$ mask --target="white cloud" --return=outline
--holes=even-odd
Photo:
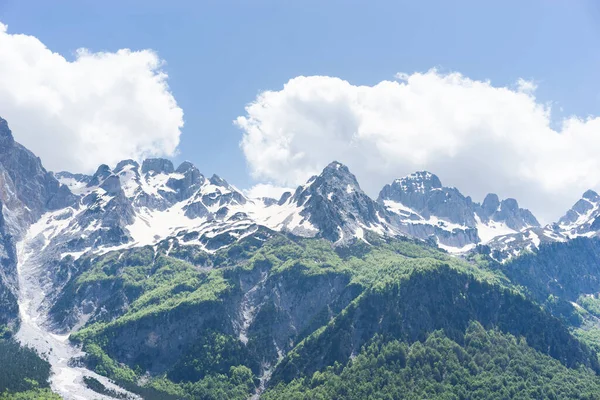
[[[16,140],[41,157],[46,167],[53,170],[92,171],[102,162],[112,165],[125,158],[139,159],[149,156],[170,156],[175,154],[179,143],[180,129],[183,125],[183,113],[170,92],[166,82],[168,76],[161,70],[162,62],[152,50],[132,51],[125,49],[112,53],[92,53],[85,49],[78,50],[74,61],[69,61],[59,54],[54,53],[35,37],[9,33],[6,25],[0,24],[0,115],[8,121]]]
[[[243,192],[249,197],[252,198],[258,198],[269,197],[279,200],[284,193],[289,191],[293,193],[295,189],[288,188],[274,185],[266,183],[260,183]]]
[[[600,119],[572,117],[559,121],[560,132],[551,128],[551,107],[537,101],[534,95],[536,84],[520,79],[513,88],[495,87],[489,82],[472,80],[458,73],[442,74],[433,69],[425,73],[397,74],[398,81],[384,81],[372,86],[356,86],[338,78],[322,76],[298,77],[287,82],[282,90],[262,92],[246,109],[246,115],[237,118],[236,123],[244,132],[241,145],[254,178],[282,185],[297,185],[335,159],[347,164],[367,192],[375,197],[384,184],[417,170],[427,169],[439,175],[444,184],[458,187],[463,193],[480,202],[487,192],[496,192],[502,197],[516,197],[521,205],[530,208],[544,221],[556,220],[586,190],[600,186]]]

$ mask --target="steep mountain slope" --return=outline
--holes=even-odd
[[[449,398],[506,399],[595,399],[600,388],[596,375],[588,372],[581,373],[565,367],[558,362],[533,350],[522,341],[511,335],[494,330],[485,330],[481,324],[472,321],[464,333],[453,339],[440,330],[428,335],[425,340],[410,343],[378,336],[369,342],[351,362],[343,366],[331,367],[302,378],[298,378],[287,384],[280,384],[265,393],[264,399],[366,399],[445,399]]]
[[[129,159],[120,163],[113,170],[103,164],[93,176],[58,173],[57,178],[80,197],[77,205],[44,216],[40,225],[51,248],[61,250],[63,254],[80,254],[87,251],[104,251],[115,248],[154,244],[167,238],[175,238],[211,251],[227,246],[255,231],[260,226],[305,237],[322,237],[341,245],[357,240],[367,240],[367,235],[408,236],[433,241],[450,252],[464,252],[499,235],[526,230],[540,225],[528,210],[520,209],[514,199],[500,200],[494,195],[488,195],[482,205],[473,202],[454,188],[444,188],[434,174],[417,173],[386,186],[381,192],[377,202],[367,197],[347,167],[337,162],[331,163],[317,176],[311,178],[293,193],[286,193],[279,199],[251,199],[219,177],[206,178],[188,161],[175,169],[169,160],[151,159],[141,165]]]
[[[587,190],[582,196],[566,214],[558,220],[558,226],[568,238],[583,236],[589,237],[597,235],[598,230],[600,230],[600,196],[592,190]]]
[[[336,363],[344,365],[378,334],[411,343],[438,329],[443,329],[452,338],[464,333],[470,321],[477,320],[485,327],[496,327],[504,332],[525,337],[532,348],[557,360],[567,367],[584,366],[599,370],[596,354],[575,339],[563,324],[515,291],[507,288],[510,283],[493,271],[464,262],[418,242],[407,240],[376,241],[370,244],[359,241],[352,245],[334,248],[327,240],[289,237],[266,231],[262,237],[248,236],[233,246],[209,254],[199,247],[173,245],[163,241],[157,248],[149,247],[111,252],[99,257],[64,258],[60,270],[74,272],[51,312],[56,325],[67,326],[86,324],[71,338],[85,346],[87,365],[136,391],[154,389],[171,395],[198,399],[192,393],[209,393],[207,386],[218,385],[228,398],[245,398],[256,389],[258,394],[270,385],[305,376]],[[154,377],[141,388],[135,387],[146,370]],[[250,375],[250,381],[233,378],[243,372]]]
[[[0,330],[3,334],[5,330],[14,331],[17,320],[18,312],[18,308],[16,294],[16,258],[14,243],[5,220],[2,212],[0,212]]]
[[[448,336],[463,333],[471,321],[479,321],[483,326],[496,327],[504,332],[523,336],[531,347],[557,359],[570,368],[582,364],[599,372],[600,368],[595,354],[572,338],[569,332],[559,321],[548,316],[535,305],[513,292],[443,267],[432,270],[419,270],[412,272],[408,279],[390,285],[383,290],[367,291],[324,329],[312,335],[282,361],[273,375],[273,380],[287,382],[294,378],[310,375],[319,370],[336,362],[344,364],[371,338],[377,334],[413,342],[422,338],[423,333],[443,328]]]
[[[317,232],[308,232],[310,236],[316,236],[325,238],[333,242],[345,243],[354,238],[364,239],[365,231],[372,231],[382,234],[395,234],[399,233],[394,227],[392,218],[382,207],[367,196],[361,189],[354,175],[350,173],[347,167],[337,162],[332,162],[323,171],[321,175],[311,178],[305,186],[299,187],[296,191],[282,206],[293,205],[299,209],[298,215],[305,218]]]
[[[0,117],[0,330],[8,329],[12,331],[16,328],[18,310],[17,305],[17,266],[16,241],[21,237],[28,226],[49,210],[59,209],[72,204],[75,200],[68,188],[61,185],[52,175],[44,169],[39,159],[33,154],[15,141],[6,121]]]
[[[474,248],[475,244],[487,242],[497,236],[518,232],[531,227],[538,227],[539,223],[529,210],[519,208],[517,201],[513,199],[500,200],[496,194],[488,194],[481,205],[464,196],[455,188],[444,187],[437,176],[425,171],[421,171],[395,181],[383,188],[378,197],[378,202],[401,218],[404,231],[419,238],[430,238],[447,250],[454,252],[462,252]]]
[[[596,237],[587,237],[583,236],[569,240],[543,243],[533,252],[528,252],[500,263],[496,261],[488,254],[472,256],[481,262],[482,258],[488,260],[487,265],[491,268],[501,272],[514,284],[521,286],[528,296],[564,322],[574,334],[596,350],[600,350],[600,300],[600,240]]]
[[[45,211],[63,208],[73,203],[75,199],[69,190],[58,182],[53,175],[44,169],[39,158],[15,141],[5,119],[0,118],[0,199],[3,204],[3,212],[10,228],[17,232],[38,219]]]
[[[526,251],[536,252],[544,244],[559,243],[582,237],[589,238],[598,237],[600,230],[600,195],[589,189],[558,222],[549,224],[543,227],[529,228],[517,233],[498,236],[487,243],[492,252],[492,257],[500,262],[517,256]]]
[[[55,253],[78,256],[88,251],[103,252],[118,248],[151,245],[168,238],[191,245],[198,245],[208,251],[217,250],[257,231],[261,226],[306,237],[322,237],[340,244],[363,238],[369,232],[390,235],[401,234],[394,226],[394,216],[366,195],[346,167],[335,162],[326,167],[320,175],[312,178],[293,193],[286,194],[278,201],[271,199],[250,199],[217,175],[206,179],[191,163],[185,162],[175,170],[170,161],[161,159],[144,160],[142,165],[130,160],[123,161],[112,170],[106,165],[101,166],[93,176],[77,175],[63,172],[57,174],[58,179],[79,197],[77,204],[44,215],[33,229],[43,236],[47,243],[42,250],[50,249]]]
[[[24,345],[32,346],[47,357],[52,367],[51,385],[54,390],[62,385],[69,385],[74,376],[72,374],[77,368],[67,365],[70,360],[63,355],[78,352],[68,344],[66,337],[60,338],[54,335],[43,326],[44,316],[43,302],[46,289],[51,294],[57,290],[48,278],[54,271],[45,265],[46,258],[36,258],[35,265],[25,264],[21,244],[29,240],[30,226],[48,212],[62,212],[65,208],[75,206],[77,199],[66,186],[60,184],[53,174],[46,171],[37,157],[15,141],[6,121],[0,118],[0,202],[2,206],[0,218],[0,332],[9,340],[13,340],[12,336]],[[56,398],[45,390],[35,391],[35,385],[31,382],[30,386],[34,391],[16,395],[12,390],[25,388],[23,386],[13,389],[10,385],[6,387],[10,392],[6,396],[36,396],[40,398]],[[27,363],[35,367],[34,357],[23,353],[15,353],[16,359],[10,361],[12,366]],[[77,382],[74,386],[67,386],[63,393],[72,393],[74,398],[83,398],[72,389],[85,386],[83,382]],[[36,383],[41,387],[49,385],[45,380],[40,380]],[[97,394],[93,391],[84,389],[87,393],[86,398]],[[56,369],[61,364],[61,370]]]

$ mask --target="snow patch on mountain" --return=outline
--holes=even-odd
[[[496,237],[516,233],[516,231],[510,228],[504,223],[491,220],[486,222],[482,222],[479,216],[476,213],[475,218],[477,223],[476,226],[477,232],[482,244],[487,243]]]

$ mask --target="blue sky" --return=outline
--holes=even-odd
[[[553,102],[553,117],[597,114],[600,101],[599,63],[600,9],[594,1],[508,1],[499,2],[463,1],[368,1],[110,1],[67,0],[58,2],[11,0],[0,0],[0,21],[9,26],[10,32],[35,36],[52,50],[72,60],[75,50],[82,47],[95,51],[115,51],[121,48],[152,49],[167,63],[165,67],[173,95],[184,112],[185,124],[176,161],[191,160],[206,174],[216,172],[241,188],[254,184],[239,145],[243,132],[231,122],[244,113],[244,106],[265,89],[280,90],[289,79],[302,75],[325,75],[339,77],[355,85],[370,85],[393,78],[396,72],[425,72],[434,66],[443,72],[457,71],[474,80],[491,80],[492,85],[512,87],[519,78],[533,80],[538,86],[536,97],[539,103]]]

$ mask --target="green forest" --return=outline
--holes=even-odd
[[[485,330],[481,324],[472,322],[462,337],[452,340],[442,331],[434,331],[424,340],[409,344],[396,340],[388,340],[383,336],[376,336],[346,365],[337,364],[304,378],[296,379],[286,384],[280,383],[265,393],[264,400],[287,399],[294,400],[325,399],[346,399],[350,400],[375,399],[387,400],[400,399],[443,399],[448,400],[473,399],[600,399],[600,381],[594,372],[585,368],[570,369],[551,357],[541,354],[529,347],[524,339],[495,330]]]
[[[34,350],[25,347],[21,347],[17,342],[10,338],[0,340],[0,400],[53,400],[60,399],[59,396],[51,392],[49,388],[50,364],[39,356]]]

